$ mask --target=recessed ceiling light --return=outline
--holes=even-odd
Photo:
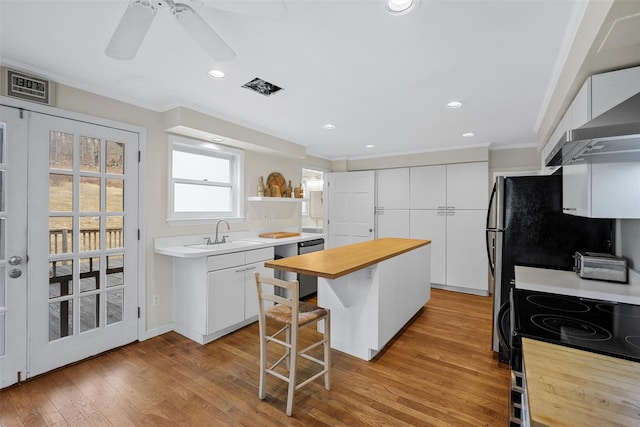
[[[222,79],[226,78],[226,75],[223,71],[219,70],[213,69],[208,72],[208,74],[209,76],[215,79]]]
[[[463,137],[471,137],[475,136],[475,133],[471,132],[466,133],[462,134]]]
[[[223,140],[223,138],[216,137],[212,137],[208,139],[212,142],[222,142]]]
[[[419,0],[385,0],[385,8],[388,13],[392,15],[402,15],[410,12],[416,8]]]
[[[369,144],[364,147],[366,148],[373,148],[376,146],[372,144]]]
[[[326,124],[322,127],[327,130],[331,130],[335,129],[335,125],[328,123],[330,124]]]
[[[448,108],[452,109],[461,107],[463,104],[462,102],[458,101],[451,101],[446,104],[446,108]]]

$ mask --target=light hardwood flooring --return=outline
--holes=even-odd
[[[507,426],[509,369],[499,365],[490,348],[492,298],[433,289],[431,300],[404,330],[374,360],[367,362],[334,350],[332,354],[332,390],[326,392],[322,378],[297,391],[292,418],[285,415],[286,385],[275,378],[270,378],[267,385],[267,398],[263,401],[258,400],[258,329],[255,323],[202,347],[174,332],[129,345],[0,391],[0,425],[5,426],[225,426],[230,425],[263,426],[381,426]]]

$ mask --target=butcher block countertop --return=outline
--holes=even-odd
[[[335,279],[420,247],[430,244],[431,240],[424,240],[397,238],[383,238],[339,247],[272,261],[264,262],[266,267],[330,279]]]
[[[640,426],[640,363],[530,339],[523,338],[522,343],[531,426]]]

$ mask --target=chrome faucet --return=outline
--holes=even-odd
[[[218,221],[216,225],[216,231],[214,244],[226,243],[226,236],[223,236],[223,237],[222,241],[219,241],[218,236],[218,228],[220,223],[223,222],[227,225],[227,229],[230,230],[230,226],[228,222],[226,220],[222,219]]]

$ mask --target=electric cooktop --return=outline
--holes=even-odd
[[[514,332],[518,335],[576,348],[640,362],[640,305],[636,305],[562,295],[519,289],[514,289]]]

